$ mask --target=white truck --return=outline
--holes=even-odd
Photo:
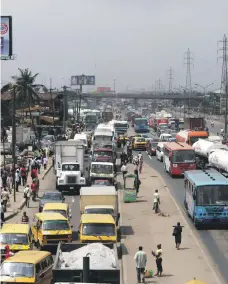
[[[56,189],[62,191],[76,191],[77,194],[79,194],[80,188],[86,184],[86,180],[83,176],[84,158],[85,149],[84,145],[82,141],[67,140],[65,141],[57,141],[55,144],[55,162],[56,184]]]
[[[102,186],[100,187],[85,187],[81,188],[80,193],[80,213],[83,214],[111,214],[116,221],[118,226],[118,223],[120,215],[118,209],[118,195],[116,190],[114,186]]]
[[[107,180],[111,183],[109,184],[116,186],[116,176],[114,172],[114,165],[113,163],[105,162],[92,162],[90,166],[89,172],[89,176],[90,182],[92,185],[95,180]]]

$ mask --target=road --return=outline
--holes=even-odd
[[[206,230],[200,231],[196,230],[193,225],[192,220],[187,217],[185,210],[183,200],[184,202],[184,185],[183,178],[171,178],[164,170],[163,163],[157,161],[156,156],[152,157],[152,160],[148,157],[147,153],[144,153],[144,161],[147,163],[161,175],[176,201],[180,207],[182,211],[186,217],[187,221],[192,229],[197,238],[202,244],[205,248],[208,253],[215,268],[224,280],[224,283],[228,283],[228,231],[224,230]],[[152,133],[150,136],[154,136]]]

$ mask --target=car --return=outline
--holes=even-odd
[[[146,150],[149,156],[155,156],[156,154],[157,144],[158,146],[159,140],[150,140],[152,141],[148,141],[146,146]]]
[[[61,192],[51,191],[49,192],[45,192],[41,198],[40,197],[39,206],[39,212],[42,212],[44,204],[49,203],[60,203],[58,202],[63,203],[65,200],[65,198]]]
[[[98,187],[103,186],[111,186],[110,182],[107,180],[95,180],[93,184],[90,186],[95,187],[100,186]]]

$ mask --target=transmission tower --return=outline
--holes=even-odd
[[[191,67],[194,66],[194,56],[192,52],[191,52],[189,48],[188,49],[185,53],[185,63],[187,67],[186,76],[186,88],[189,94],[193,93],[192,92],[192,88],[191,75]]]
[[[169,93],[171,93],[173,89],[172,86],[172,85],[174,78],[174,72],[171,66],[170,69],[168,71],[169,85]]]
[[[226,35],[224,35],[223,40],[218,42],[218,43],[222,43],[222,48],[219,48],[217,52],[222,51],[222,61],[223,59],[222,68],[221,85],[220,104],[220,113],[221,111],[221,107],[222,101],[221,99],[223,94],[225,94],[225,121],[224,134],[225,140],[227,137],[227,126],[228,118],[227,120],[228,104],[228,39]]]

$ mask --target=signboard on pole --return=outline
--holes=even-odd
[[[97,93],[107,93],[111,92],[111,88],[109,87],[98,87],[97,89]]]
[[[12,17],[10,16],[1,16],[1,60],[6,60],[11,58],[12,54]]]
[[[79,85],[95,85],[95,76],[88,75],[90,76],[84,75],[80,75],[78,76],[71,76],[71,84],[72,86]]]

